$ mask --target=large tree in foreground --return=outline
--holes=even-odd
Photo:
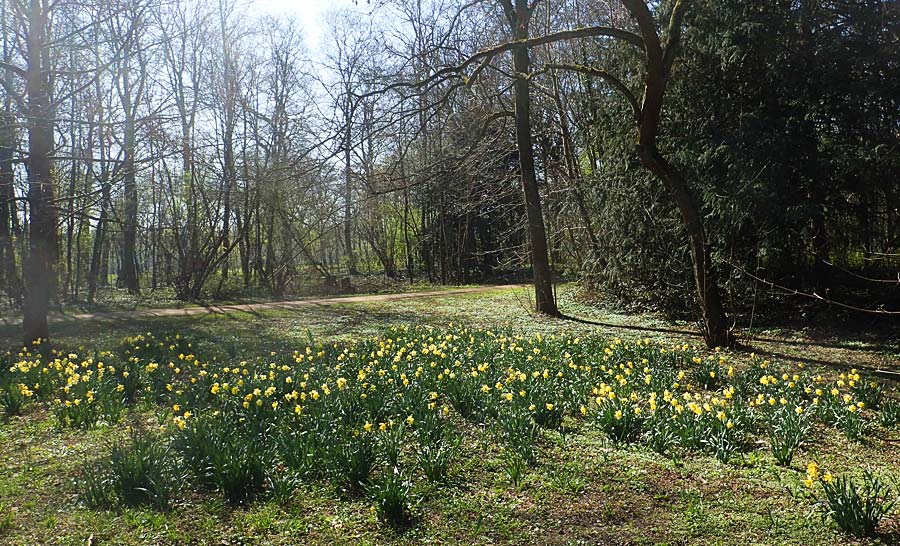
[[[23,340],[27,344],[50,337],[47,317],[51,302],[57,298],[57,271],[59,252],[58,218],[60,206],[56,199],[56,162],[61,161],[55,138],[58,108],[89,87],[121,54],[121,48],[111,52],[110,61],[102,64],[70,66],[68,70],[61,70],[61,51],[69,51],[68,62],[73,65],[74,52],[89,51],[85,39],[93,34],[99,22],[84,9],[74,9],[72,5],[48,0],[13,0],[9,5],[12,17],[4,17],[3,33],[23,37],[16,41],[16,56],[7,51],[0,66],[5,73],[1,81],[6,94],[14,100],[23,118],[27,134],[27,149],[24,155],[27,172],[27,196],[28,247],[24,257],[24,276]],[[122,30],[127,36],[132,32],[126,28]],[[70,200],[74,191],[70,189]]]
[[[644,0],[620,0],[637,25],[637,36],[629,33],[628,43],[639,45],[643,54],[644,70],[641,82],[643,93],[639,99],[624,81],[603,67],[561,63],[547,63],[548,69],[577,71],[602,79],[627,100],[632,110],[636,128],[635,152],[640,161],[663,185],[679,212],[690,250],[697,299],[701,312],[701,331],[708,346],[732,346],[734,339],[725,310],[700,208],[696,198],[682,172],[665,157],[659,148],[659,138],[663,116],[664,98],[680,43],[682,24],[690,1],[677,0],[670,5],[668,22],[662,25],[666,34],[661,35],[649,3]],[[654,8],[657,14],[663,11],[659,5]]]
[[[665,92],[679,46],[683,19],[690,2],[678,0],[674,3],[668,23],[665,44],[657,30],[657,25],[645,0],[621,0],[637,23],[644,47],[646,70],[643,85],[643,97],[639,107],[635,111],[637,123],[637,138],[635,150],[643,165],[662,182],[678,209],[689,241],[698,300],[702,315],[702,333],[709,346],[731,346],[734,340],[723,305],[721,293],[702,218],[696,199],[682,173],[659,152],[658,141]]]
[[[24,339],[26,344],[49,337],[47,318],[48,310],[56,288],[56,266],[58,255],[57,213],[54,205],[53,164],[51,156],[54,142],[53,111],[51,100],[51,72],[46,65],[48,57],[46,49],[49,38],[49,26],[51,3],[45,0],[29,0],[28,4],[18,6],[21,25],[27,38],[23,53],[25,69],[5,64],[5,69],[24,78],[25,96],[22,102],[26,111],[28,140],[28,189],[27,200],[30,215],[28,255],[25,260]]]

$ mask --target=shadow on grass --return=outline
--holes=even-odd
[[[878,376],[882,378],[896,382],[900,382],[900,369],[886,369],[882,367],[843,360],[828,360],[814,357],[807,354],[801,357],[780,352],[758,348],[754,350],[758,354],[786,361],[808,364],[814,364],[839,370],[849,370],[853,368],[860,370],[868,374]],[[753,350],[753,347],[748,347],[747,351]]]
[[[843,343],[827,342],[812,340],[790,340],[778,338],[757,336],[745,338],[750,341],[778,342],[785,345],[798,346],[808,346],[838,349],[852,351],[869,351],[878,350],[877,344],[873,342],[866,345],[862,345],[858,343],[869,343],[862,341],[854,344],[848,343]]]
[[[891,532],[882,533],[878,535],[878,539],[884,544],[888,546],[900,546],[900,531],[889,531]]]
[[[125,337],[148,333],[156,335],[179,334],[192,339],[210,349],[233,356],[255,352],[281,350],[308,344],[312,334],[317,342],[353,336],[372,336],[386,331],[390,326],[422,323],[422,314],[410,310],[376,309],[366,306],[311,305],[300,308],[271,309],[263,311],[233,310],[190,316],[156,316],[101,318],[82,321],[59,322],[51,326],[52,338],[56,347],[71,348],[80,345],[102,346],[116,343]],[[0,325],[0,351],[20,349],[21,325]]]
[[[831,360],[816,357],[807,353],[799,356],[755,346],[752,342],[758,342],[795,347],[834,349],[849,351],[870,352],[879,350],[874,346],[861,346],[857,344],[845,343],[832,343],[813,340],[787,340],[778,338],[758,336],[743,337],[739,336],[739,343],[735,350],[745,353],[751,352],[787,361],[809,363],[837,369],[847,369],[856,368],[892,381],[900,381],[900,369],[885,369],[879,366],[873,366],[841,358],[837,355]],[[618,324],[563,315],[561,319],[567,321],[610,329],[694,337],[702,337],[699,331],[671,328]]]
[[[620,324],[611,323],[575,317],[563,314],[559,317],[563,320],[574,322],[581,324],[597,326],[613,329],[620,329],[639,332],[647,332],[682,335],[697,337],[701,337],[700,333],[696,331],[668,328]]]
[[[83,320],[54,322],[50,327],[55,346],[70,349],[83,345],[100,347],[118,343],[123,337],[150,332],[156,334],[181,334],[230,357],[255,352],[291,349],[317,342],[353,337],[359,339],[385,333],[390,326],[457,323],[473,326],[493,327],[511,319],[526,329],[531,326],[565,330],[567,322],[597,328],[596,335],[613,335],[618,332],[699,339],[700,333],[689,326],[668,326],[664,324],[652,324],[648,316],[632,315],[626,323],[564,315],[557,321],[541,322],[508,297],[455,295],[452,299],[404,300],[400,301],[335,304],[308,303],[302,306],[287,306],[261,310],[209,305],[210,313],[190,315],[116,315]],[[875,373],[891,370],[883,376],[896,380],[900,366],[893,366],[885,356],[876,357],[882,361],[854,357],[865,352],[876,353],[890,347],[892,337],[886,333],[881,345],[868,333],[855,332],[848,341],[836,342],[785,339],[765,336],[750,336],[739,338],[743,345],[737,349],[789,361],[813,363],[838,369],[854,367]],[[21,325],[0,323],[0,352],[20,349]]]
[[[868,352],[880,350],[877,342],[858,336],[854,340],[847,342],[829,342],[812,339],[808,340],[796,340],[765,336],[745,336],[738,331],[737,335],[740,345],[738,349],[752,351],[753,347],[749,343],[754,341],[801,347],[813,347],[853,351]],[[697,337],[702,337],[701,333],[695,330],[691,330],[622,324],[618,324],[576,317],[563,314],[560,318],[567,321],[613,329],[619,329],[640,332],[648,332]],[[890,339],[890,333],[885,332],[885,339]]]

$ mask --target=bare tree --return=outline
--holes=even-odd
[[[12,70],[6,69],[2,73],[3,87],[5,91],[0,119],[0,285],[4,286],[7,297],[16,304],[21,304],[21,280],[18,273],[16,256],[13,240],[17,217],[17,211],[14,188],[14,153],[17,146],[17,123],[13,109],[13,93],[15,89]],[[5,66],[12,63],[12,45],[10,41],[11,33],[9,27],[10,7],[7,0],[3,0],[0,6],[0,28],[3,32],[2,45],[2,60]]]
[[[121,54],[114,65],[118,95],[124,117],[121,172],[123,179],[124,213],[122,249],[122,283],[129,292],[135,294],[140,291],[136,250],[138,219],[138,192],[136,178],[137,165],[135,157],[136,153],[136,128],[139,109],[141,108],[147,79],[147,63],[144,50],[139,38],[146,32],[145,12],[149,6],[137,0],[129,1],[120,6],[111,6],[110,23],[111,42]],[[133,71],[136,66],[138,75],[133,76]]]
[[[340,130],[339,149],[343,159],[344,201],[343,242],[347,260],[348,274],[353,275],[358,273],[353,241],[354,229],[353,207],[355,174],[352,161],[359,102],[357,98],[362,92],[365,64],[372,57],[374,42],[363,23],[351,13],[346,11],[331,12],[329,20],[330,46],[328,52],[328,68],[337,79],[332,92],[330,84],[325,86],[331,96],[336,116],[336,128]]]

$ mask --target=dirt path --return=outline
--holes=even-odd
[[[245,304],[199,306],[180,308],[169,308],[70,314],[53,314],[48,317],[48,322],[55,323],[73,321],[113,320],[170,317],[182,317],[213,314],[224,314],[236,312],[253,312],[277,309],[287,310],[313,306],[328,306],[345,304],[374,302],[466,294],[525,287],[525,285],[494,285],[477,287],[415,292],[317,298],[285,301]],[[0,324],[10,326],[21,324],[21,317],[1,317]]]

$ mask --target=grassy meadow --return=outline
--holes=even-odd
[[[526,289],[500,289],[481,293],[295,309],[196,316],[60,322],[53,345],[3,355],[0,390],[5,417],[0,428],[0,544],[315,544],[896,544],[900,538],[900,511],[891,504],[900,490],[900,398],[890,373],[898,371],[897,349],[861,335],[784,330],[758,331],[742,352],[707,351],[688,325],[675,325],[651,316],[631,316],[578,303],[571,288],[561,293],[562,309],[584,321],[532,317]],[[6,346],[12,346],[19,331],[10,326],[0,332]]]

